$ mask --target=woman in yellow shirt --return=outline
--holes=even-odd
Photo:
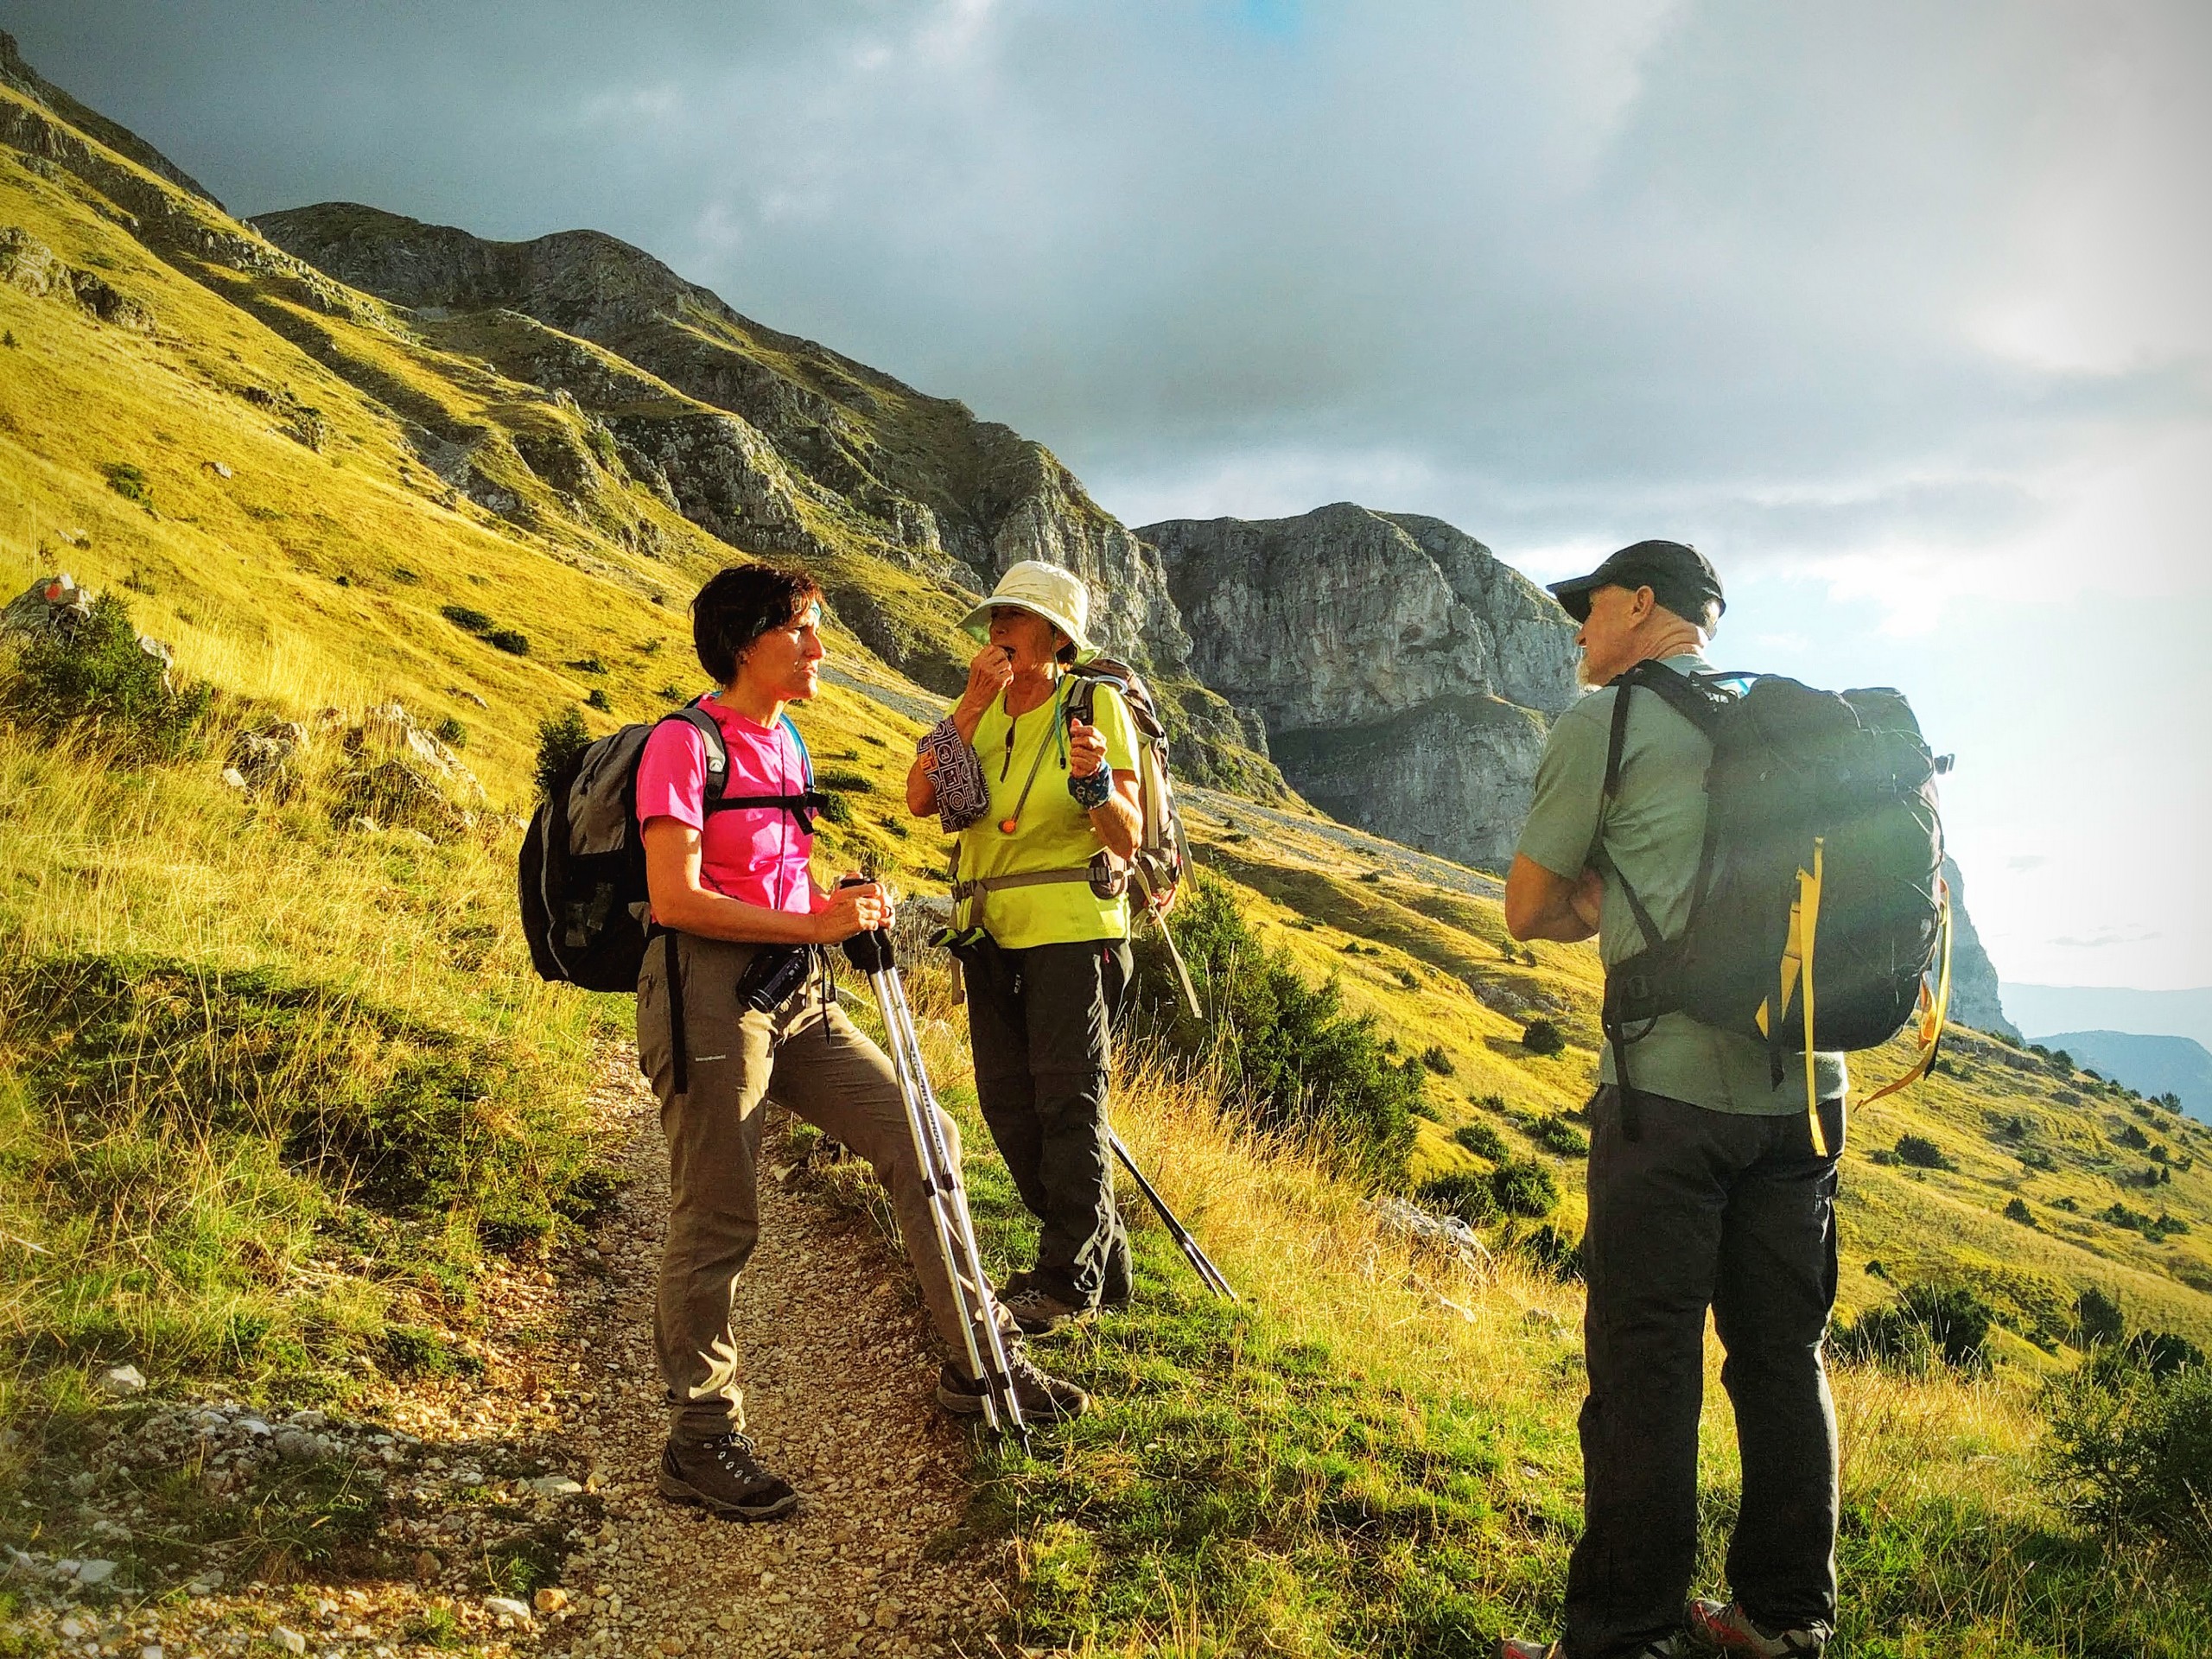
[[[987,643],[971,663],[967,689],[916,760],[906,786],[910,810],[924,817],[959,798],[954,927],[965,976],[979,1104],[1024,1203],[1040,1222],[1036,1266],[1010,1281],[1001,1300],[1024,1330],[1036,1335],[1099,1307],[1125,1306],[1132,1291],[1128,1244],[1113,1202],[1105,1114],[1110,1028],[1131,973],[1125,871],[1141,827],[1136,728],[1117,690],[1095,683],[1090,724],[1070,710],[1071,667],[1087,650],[1088,588],[1075,574],[1037,560],[1014,564],[963,625]],[[950,756],[961,778],[940,777],[940,755]]]

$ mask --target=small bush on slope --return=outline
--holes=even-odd
[[[1227,886],[1199,873],[1188,884],[1170,922],[1210,1019],[1203,1026],[1175,1006],[1173,972],[1155,938],[1140,941],[1138,993],[1157,1039],[1185,1059],[1217,1065],[1259,1127],[1311,1138],[1376,1182],[1401,1183],[1414,1137],[1414,1116],[1423,1096],[1425,1071],[1419,1059],[1392,1060],[1371,1019],[1346,1013],[1335,980],[1309,985],[1285,957],[1263,946],[1242,916]]]
[[[1986,1302],[1966,1287],[1916,1284],[1896,1302],[1870,1310],[1853,1324],[1840,1328],[1832,1339],[1832,1350],[1840,1357],[1889,1364],[1912,1374],[1926,1374],[1939,1363],[1961,1370],[1980,1371],[1988,1364],[1987,1339],[1994,1313]]]
[[[2193,1363],[2158,1367],[2149,1362],[2150,1350],[2130,1347],[2104,1350],[2046,1390],[2045,1407],[2050,1423],[2046,1460],[2070,1508],[2091,1524],[2133,1534],[2157,1533],[2201,1555],[2212,1554],[2212,1373],[2197,1353]]]
[[[0,693],[0,709],[16,722],[48,736],[82,734],[118,760],[139,764],[176,759],[195,749],[212,701],[212,689],[197,682],[173,688],[164,662],[141,647],[126,604],[111,594],[102,594],[71,632],[38,638],[24,645]]]

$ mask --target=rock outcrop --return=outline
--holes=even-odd
[[[1951,995],[1948,1016],[1954,1022],[2018,1042],[2024,1041],[2022,1032],[2006,1018],[2002,1006],[1999,975],[1985,949],[1967,909],[1964,879],[1955,861],[1946,856],[1942,874],[1949,886],[1954,919]]]
[[[766,328],[637,248],[600,232],[575,230],[510,244],[353,204],[332,203],[264,215],[252,222],[272,243],[344,283],[410,309],[432,340],[459,318],[471,322],[468,343],[511,373],[567,394],[610,427],[629,469],[709,532],[747,548],[804,556],[865,550],[966,593],[982,589],[1015,561],[1043,557],[1081,574],[1092,588],[1096,631],[1105,645],[1172,675],[1184,670],[1189,645],[1157,554],[1093,502],[1073,475],[1042,446],[817,344]],[[501,313],[532,320],[556,336],[496,325]],[[641,404],[636,382],[649,376],[656,396]]]
[[[1203,681],[1265,720],[1271,753],[1289,781],[1317,805],[1364,829],[1465,861],[1497,869],[1508,862],[1551,719],[1575,696],[1573,627],[1548,595],[1465,533],[1433,518],[1379,512],[1342,502],[1289,520],[1170,520],[1137,531],[1159,548],[1192,641],[1190,664]]]

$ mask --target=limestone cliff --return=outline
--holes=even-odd
[[[1950,1019],[1959,1024],[2004,1037],[2017,1043],[2024,1040],[2021,1032],[2007,1019],[2002,1007],[1999,976],[1967,912],[1963,877],[1955,861],[1947,856],[1942,869],[1950,889],[1954,921]]]
[[[1575,696],[1573,628],[1548,596],[1471,537],[1440,520],[1338,504],[1288,520],[1168,520],[1137,532],[1159,548],[1192,640],[1191,665],[1210,686],[1265,719],[1272,753],[1288,779],[1318,805],[1366,829],[1465,861],[1499,869],[1509,861],[1549,722]]]

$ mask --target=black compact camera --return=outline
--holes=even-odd
[[[741,1007],[754,1012],[773,1013],[804,985],[811,966],[812,947],[799,945],[764,945],[758,950],[735,983],[734,995]]]

